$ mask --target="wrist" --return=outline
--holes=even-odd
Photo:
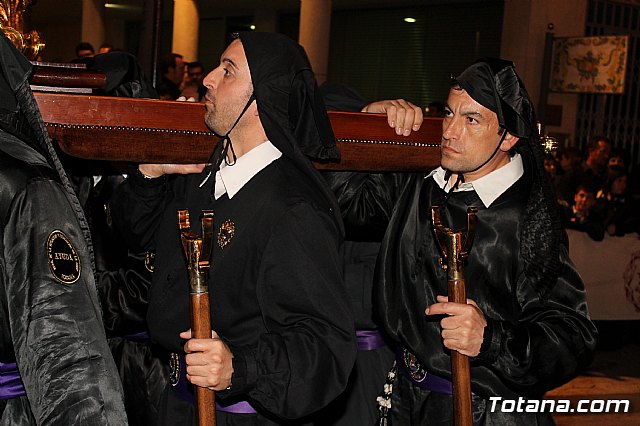
[[[144,165],[140,165],[136,168],[135,172],[141,177],[148,180],[158,178],[162,176],[162,174],[157,174],[155,173],[147,167],[144,167]]]

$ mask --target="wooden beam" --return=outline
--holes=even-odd
[[[218,138],[206,128],[204,122],[205,104],[196,103],[41,92],[34,92],[41,114],[51,136],[67,154],[86,159],[156,163],[197,163],[206,162]],[[342,158],[338,163],[314,163],[318,168],[330,170],[379,171],[428,171],[438,166],[440,157],[441,119],[427,118],[418,132],[414,132],[408,137],[398,136],[388,125],[385,115],[331,111],[329,115]]]

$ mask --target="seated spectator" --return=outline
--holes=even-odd
[[[620,167],[626,170],[626,153],[621,149],[617,148],[612,150],[607,164],[607,168],[610,169],[613,167]]]
[[[626,234],[640,231],[640,221],[634,201],[628,194],[628,174],[625,169],[619,166],[613,166],[609,168],[609,177],[605,186],[597,195],[596,205],[594,208],[603,219],[607,233],[612,236],[621,236]]]
[[[567,174],[579,168],[583,160],[582,154],[578,148],[570,146],[558,150],[555,157],[559,166],[558,171],[558,175]]]
[[[612,145],[609,139],[605,137],[595,137],[589,142],[588,149],[588,156],[581,166],[569,173],[565,173],[558,183],[559,197],[569,203],[574,195],[577,191],[578,186],[582,184],[595,189],[596,191],[603,186],[606,179],[606,172],[607,164],[610,154]]]
[[[584,185],[579,185],[574,195],[574,201],[572,206],[562,206],[562,222],[564,229],[572,229],[585,232],[595,241],[601,241],[604,237],[604,221],[594,208],[596,198],[595,190],[588,186]]]

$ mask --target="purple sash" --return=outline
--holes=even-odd
[[[177,383],[173,387],[173,391],[182,399],[195,405],[195,399],[193,387],[186,378],[186,369],[185,356],[181,354],[179,357],[179,378]],[[243,400],[233,403],[226,403],[223,401],[219,401],[217,398],[215,403],[217,411],[237,414],[257,414],[256,410],[247,401]]]
[[[0,400],[4,400],[26,395],[25,389],[17,368],[17,363],[4,363],[0,362]]]
[[[431,373],[426,372],[426,370],[422,370],[420,374],[413,374],[406,364],[405,358],[402,348],[397,353],[397,365],[400,372],[415,385],[422,389],[445,394],[453,395],[453,386],[451,381]]]
[[[356,335],[357,341],[358,351],[363,352],[375,350],[386,346],[386,343],[378,330],[356,330]]]
[[[130,341],[137,342],[145,342],[149,341],[149,334],[146,330],[142,332],[136,333],[123,336],[121,337],[123,338]]]

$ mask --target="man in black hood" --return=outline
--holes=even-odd
[[[595,347],[596,329],[588,317],[583,283],[568,256],[561,229],[557,203],[544,172],[542,150],[537,137],[535,117],[531,102],[512,62],[487,57],[468,67],[452,84],[445,110],[441,148],[441,166],[429,175],[417,174],[410,176],[401,188],[364,192],[370,185],[347,179],[333,183],[345,218],[378,223],[390,219],[379,257],[374,290],[374,309],[386,332],[397,345],[397,370],[388,399],[381,404],[393,425],[452,424],[451,350],[471,357],[471,381],[474,424],[524,425],[553,423],[549,408],[540,413],[540,400],[545,392],[570,380],[588,363]],[[440,256],[431,219],[431,206],[439,206],[443,225],[457,231],[467,227],[467,207],[477,207],[474,242],[464,267],[468,304],[447,302],[447,275],[439,263]],[[509,409],[523,397],[527,411]]]
[[[88,226],[77,198],[52,146],[27,82],[32,66],[0,31],[0,230],[2,234],[0,248],[0,425],[127,425],[118,375],[106,341],[94,275],[93,251]]]
[[[356,355],[355,330],[342,278],[340,251],[343,227],[334,197],[307,157],[324,160],[338,157],[334,136],[311,69],[302,47],[279,33],[240,33],[221,56],[220,65],[206,77],[206,124],[223,139],[215,146],[210,165],[140,165],[121,187],[111,203],[114,222],[140,250],[155,249],[157,254],[148,314],[151,337],[176,355],[172,367],[172,384],[164,395],[164,425],[192,425],[194,417],[191,384],[217,390],[217,424],[308,425],[316,413],[344,390]],[[180,241],[175,211],[186,208],[195,216],[203,209],[214,210],[215,220],[209,287],[213,339],[189,339],[189,291],[186,263]]]

